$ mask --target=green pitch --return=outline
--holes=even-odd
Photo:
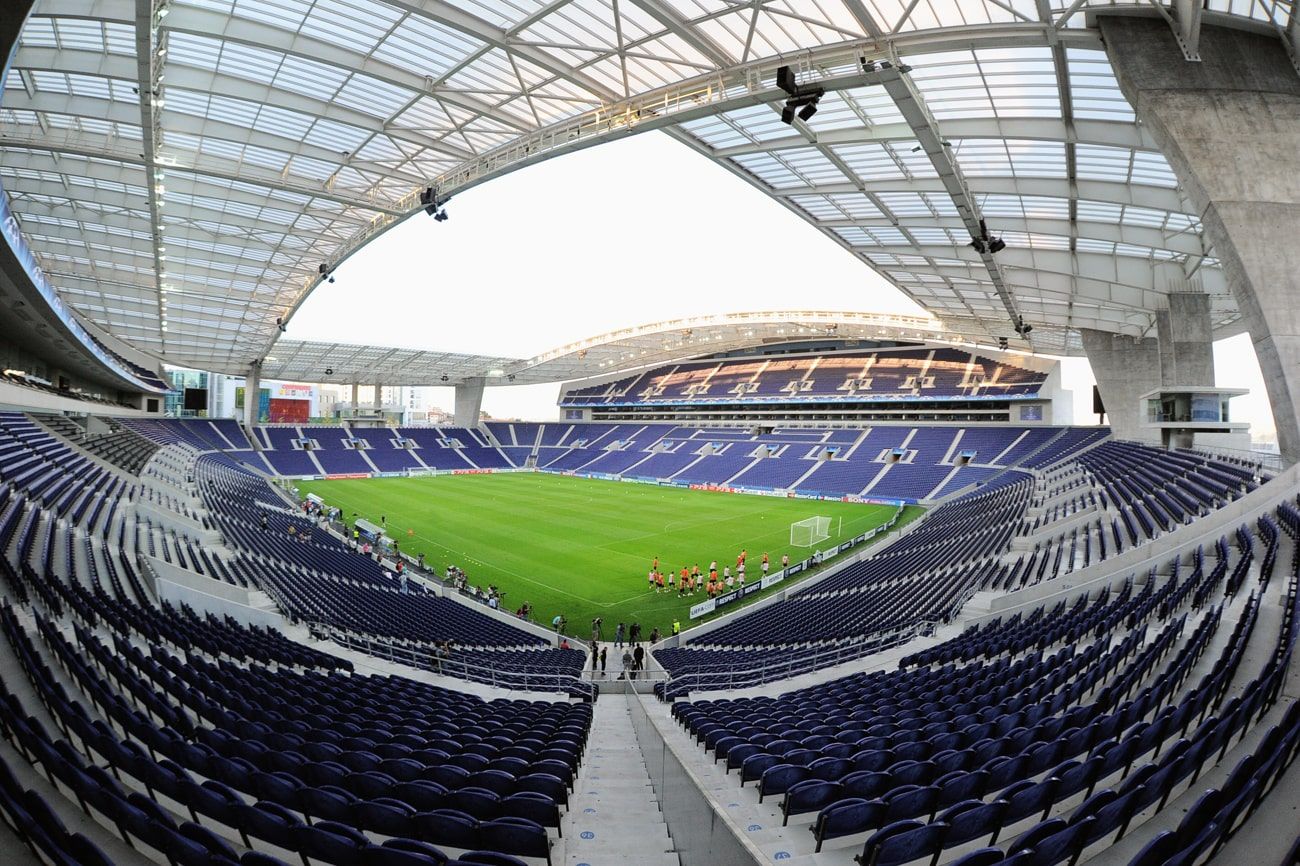
[[[889,520],[896,508],[888,506],[727,494],[536,473],[498,474],[299,482],[300,491],[319,495],[351,521],[353,513],[378,524],[385,517],[389,534],[407,554],[425,554],[427,565],[441,575],[450,563],[465,570],[472,585],[495,585],[505,592],[504,607],[514,611],[524,602],[532,603],[534,620],[548,625],[558,612],[568,618],[568,634],[589,638],[591,618],[602,616],[607,639],[618,622],[640,621],[646,635],[656,626],[666,635],[675,617],[687,628],[689,606],[706,598],[703,590],[680,600],[675,592],[657,593],[648,588],[647,573],[657,555],[665,572],[698,563],[705,573],[711,560],[734,567],[739,550],[748,549],[747,580],[759,579],[761,554],[768,551],[775,572],[784,552],[796,563],[811,551],[789,546],[791,522],[814,516],[831,517],[831,543],[851,538]],[[924,509],[909,506],[904,517],[910,520]]]

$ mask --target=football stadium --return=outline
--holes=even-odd
[[[6,0],[0,17],[0,693],[0,862],[57,866],[1113,866],[1300,866],[1300,661],[1300,132],[1300,1],[1271,0]]]

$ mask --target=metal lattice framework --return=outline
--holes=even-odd
[[[493,385],[567,382],[615,374],[711,354],[737,351],[768,344],[845,342],[970,343],[968,336],[948,330],[937,319],[915,316],[827,311],[755,311],[690,317],[636,325],[556,347],[529,359],[499,357],[335,343],[281,339],[260,368],[265,378],[297,381],[397,385],[457,384],[467,379],[481,378]]]
[[[662,129],[758,187],[858,256],[954,329],[981,339],[1009,336],[1017,315],[1034,325],[1032,349],[1076,353],[1080,326],[1142,335],[1169,291],[1207,291],[1217,332],[1231,334],[1242,326],[1218,263],[1166,162],[1120,93],[1091,17],[1099,12],[1162,15],[1194,59],[1200,26],[1210,22],[1271,32],[1293,49],[1300,40],[1298,0],[1175,0],[1169,8],[1138,0],[515,0],[38,0],[20,38],[0,99],[0,179],[27,238],[67,303],[100,327],[166,362],[236,373],[270,352],[278,331],[328,270],[397,221],[420,211],[419,192],[432,184],[444,197],[541,159],[636,132]],[[827,91],[814,118],[785,125],[773,76],[781,64]],[[994,255],[968,246],[981,218],[1008,246]]]

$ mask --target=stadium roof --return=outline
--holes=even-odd
[[[561,346],[528,359],[496,357],[335,343],[280,340],[260,370],[263,378],[296,381],[395,385],[434,385],[481,377],[495,385],[568,382],[776,343],[784,344],[810,341],[968,342],[966,337],[945,329],[939,321],[926,317],[823,311],[763,311],[676,319],[630,327]]]
[[[953,328],[988,338],[1010,334],[1016,315],[1033,325],[1034,349],[1078,353],[1077,326],[1144,334],[1169,290],[1205,290],[1220,335],[1243,327],[1221,269],[1169,167],[1121,94],[1091,18],[1098,11],[1165,15],[1191,54],[1202,20],[1293,35],[1297,3],[1284,0],[1212,0],[1156,10],[1144,2],[1077,0],[504,0],[37,0],[7,74],[0,104],[0,181],[40,262],[69,307],[132,345],[170,363],[236,373],[271,352],[278,330],[330,268],[403,217],[420,212],[419,191],[432,184],[442,198],[533,162],[638,131],[662,129],[759,188],[861,258]],[[775,74],[781,64],[826,92],[814,117],[784,125]],[[969,247],[981,216],[1008,247],[995,255]]]

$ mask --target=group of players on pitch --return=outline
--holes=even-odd
[[[743,588],[746,583],[746,572],[747,550],[742,549],[736,558],[735,574],[728,564],[719,576],[717,560],[711,562],[706,577],[702,572],[698,563],[689,568],[683,565],[679,572],[661,570],[659,556],[654,557],[648,576],[649,588],[658,593],[676,591],[679,598],[694,594],[700,588],[710,599],[735,588]],[[767,576],[770,566],[769,554],[765,551],[761,557],[760,567],[762,576]],[[789,566],[789,555],[783,554],[780,565],[783,570]]]

